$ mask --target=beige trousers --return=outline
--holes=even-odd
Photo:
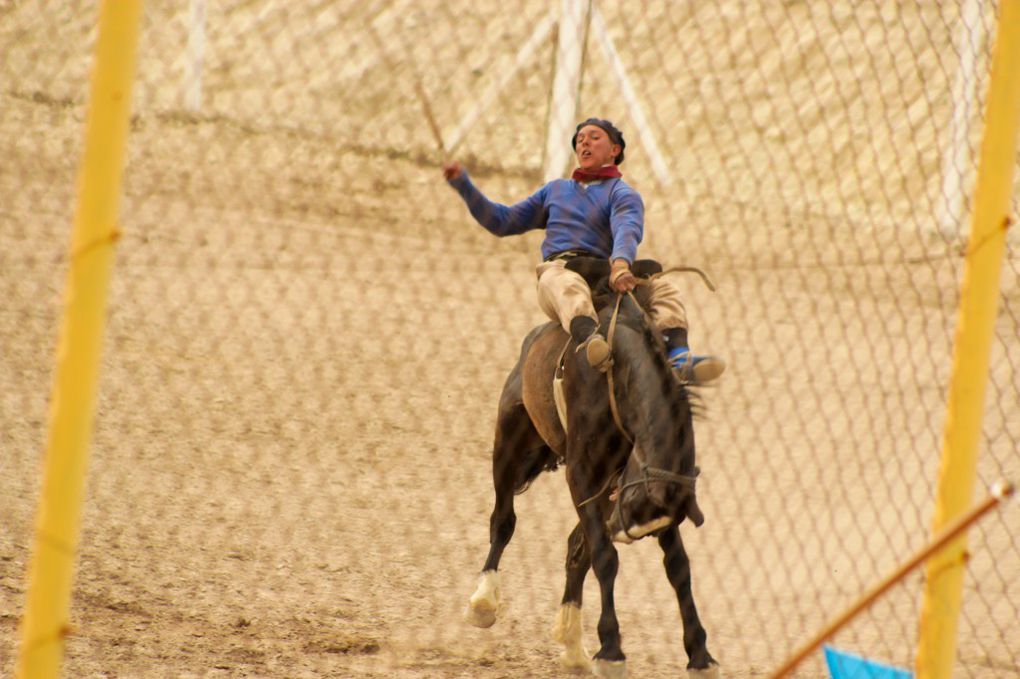
[[[565,268],[566,260],[555,260],[539,264],[536,270],[539,306],[551,320],[558,321],[569,334],[571,320],[578,316],[587,316],[598,321],[592,300],[591,292],[582,276],[575,272]],[[686,312],[681,300],[680,290],[670,279],[668,274],[650,279],[650,314],[655,327],[660,330],[675,328],[687,328]]]

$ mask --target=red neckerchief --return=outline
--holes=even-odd
[[[572,179],[580,182],[587,183],[599,180],[615,178],[620,178],[622,175],[617,165],[608,165],[598,168],[593,171],[588,171],[578,168],[573,171]]]

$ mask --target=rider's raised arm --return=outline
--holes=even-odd
[[[632,263],[636,257],[637,248],[643,237],[644,219],[644,207],[642,198],[638,192],[622,182],[618,182],[613,188],[611,203],[610,225],[613,236],[613,248],[610,260],[622,259]]]
[[[471,214],[478,223],[496,236],[506,236],[520,234],[536,228],[544,228],[548,217],[545,205],[547,186],[544,186],[526,199],[511,206],[508,206],[490,201],[470,180],[466,171],[461,170],[458,176],[448,179],[448,183],[455,189],[465,202]]]

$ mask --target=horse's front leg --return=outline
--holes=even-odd
[[[699,618],[692,592],[690,562],[683,545],[678,526],[674,525],[662,531],[657,538],[664,555],[664,564],[668,579],[676,593],[681,613],[683,628],[683,644],[689,660],[687,667],[689,676],[693,679],[716,679],[719,675],[719,666],[710,654],[707,647],[707,634]]]
[[[579,513],[582,527],[588,546],[593,569],[600,586],[601,602],[601,612],[597,628],[601,647],[595,655],[595,664],[594,671],[597,676],[615,679],[621,679],[626,676],[625,656],[622,650],[618,619],[615,612],[614,587],[619,565],[618,553],[610,538],[608,530],[603,522],[601,508],[594,504],[585,507]]]
[[[582,613],[583,586],[586,575],[591,566],[591,561],[581,524],[579,522],[572,531],[568,539],[566,563],[566,580],[563,597],[552,628],[553,639],[565,647],[560,659],[562,665],[567,668],[588,671],[592,669],[590,656],[583,642]]]

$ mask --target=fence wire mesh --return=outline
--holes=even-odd
[[[561,471],[543,476],[517,500],[518,529],[501,564],[503,607],[492,630],[471,628],[460,617],[485,557],[493,495],[490,460],[497,399],[527,331],[546,320],[534,299],[540,232],[496,240],[475,224],[438,169],[449,147],[489,198],[511,204],[543,184],[550,106],[564,2],[230,0],[186,3],[146,2],[118,243],[65,670],[68,676],[267,676],[450,677],[561,676],[548,628],[560,601],[567,534],[577,520]],[[706,269],[719,290],[683,278],[694,349],[724,356],[730,366],[717,385],[700,391],[705,414],[696,424],[703,528],[681,525],[709,647],[727,676],[761,675],[925,541],[930,531],[960,279],[997,4],[972,2],[722,2],[585,3],[576,119],[610,117],[630,140],[623,172],[648,206],[642,256]],[[0,345],[0,460],[0,673],[12,671],[35,513],[96,17],[91,3],[0,0]],[[956,676],[1020,676],[1020,544],[1015,504],[979,524],[970,537]],[[636,677],[681,674],[686,666],[677,607],[653,543],[621,546],[617,606],[630,670]],[[1000,477],[1020,477],[1019,258],[1015,232],[1008,240],[975,496]],[[841,647],[909,668],[916,648],[922,574],[917,572],[834,640]],[[585,584],[585,641],[595,651],[599,589],[593,576]],[[820,656],[801,668],[803,677],[825,673]]]

